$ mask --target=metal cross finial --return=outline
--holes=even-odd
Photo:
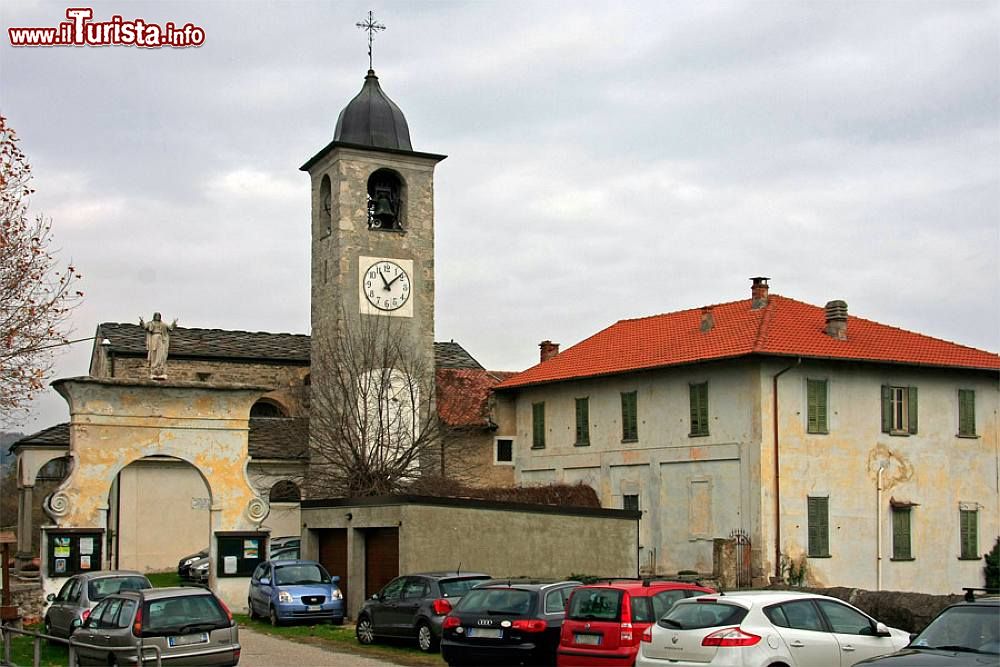
[[[375,21],[373,16],[373,12],[369,10],[367,20],[356,24],[357,27],[367,31],[369,34],[368,40],[369,44],[368,50],[369,60],[369,69],[373,69],[372,60],[372,45],[375,32],[385,30],[386,26]]]

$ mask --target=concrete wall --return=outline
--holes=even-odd
[[[936,594],[958,593],[963,586],[982,585],[982,553],[988,552],[1000,531],[1000,474],[998,450],[998,411],[1000,392],[995,374],[930,369],[813,363],[798,365],[779,379],[779,409],[781,476],[782,552],[797,558],[807,551],[807,496],[829,496],[830,558],[808,558],[808,581],[817,586],[844,586],[888,590],[902,590]],[[881,433],[881,389],[882,384],[918,387],[918,431],[910,436]],[[892,561],[891,498],[918,504],[911,509],[912,561]],[[806,433],[806,379],[828,380],[829,434]],[[979,559],[960,560],[959,503],[971,503],[979,507]],[[976,438],[958,437],[958,392],[958,388],[976,390]],[[773,454],[768,442],[762,450],[762,506],[773,509]],[[767,368],[760,379],[766,387],[762,409],[768,434],[771,429],[770,375],[779,368]],[[772,549],[769,559],[773,570],[773,520],[765,513],[768,528],[765,539]],[[884,467],[881,502],[877,493],[878,467]],[[882,540],[881,583],[879,579],[878,534]],[[876,523],[881,506],[881,527]]]
[[[613,513],[597,516],[578,515],[567,509],[562,512],[533,511],[519,504],[508,510],[488,508],[469,500],[463,507],[458,501],[446,506],[416,502],[373,506],[346,505],[324,508],[302,508],[302,520],[309,530],[304,532],[305,551],[313,557],[318,556],[316,528],[348,528],[350,585],[348,603],[352,612],[360,607],[364,597],[364,527],[399,527],[399,573],[442,570],[482,571],[498,577],[529,576],[563,578],[575,573],[609,576],[636,576],[637,521]]]
[[[747,363],[695,366],[623,376],[546,385],[517,392],[513,410],[510,397],[500,397],[496,413],[501,420],[497,435],[516,437],[515,478],[521,484],[556,482],[583,482],[596,488],[603,507],[622,508],[623,495],[638,495],[642,516],[639,559],[644,573],[666,574],[688,569],[709,574],[712,570],[713,538],[727,537],[736,528],[751,529],[749,507],[752,503],[744,452],[755,448],[759,434],[751,417],[753,408],[755,365]],[[690,436],[689,383],[709,382],[709,436]],[[622,441],[621,392],[637,391],[638,439],[634,443]],[[590,446],[575,445],[575,398],[589,397]],[[532,403],[545,401],[546,448],[532,449]]]

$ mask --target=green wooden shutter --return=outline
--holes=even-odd
[[[808,556],[829,556],[829,536],[828,497],[808,497]]]
[[[911,511],[907,508],[893,509],[893,559],[908,559],[912,558],[911,544]]]
[[[882,417],[882,432],[889,433],[892,429],[892,417],[891,394],[891,387],[888,385],[882,385],[881,389],[882,407],[881,415]]]
[[[545,448],[545,419],[544,402],[533,404],[533,442],[532,446],[535,448]]]
[[[689,385],[690,406],[691,420],[691,435],[709,435],[708,422],[708,383],[693,384]]]
[[[827,414],[827,380],[811,380],[807,381],[807,432],[812,433],[828,433]]]
[[[961,558],[978,559],[978,512],[975,510],[960,510],[960,524]]]
[[[959,435],[968,436],[973,436],[976,434],[975,421],[975,392],[972,390],[965,390],[961,389],[958,391],[959,403]]]
[[[622,440],[638,440],[637,417],[637,391],[621,393],[622,417]]]
[[[589,444],[589,398],[576,398],[576,445],[585,445]]]
[[[918,412],[917,387],[911,385],[908,389],[907,405],[908,423],[907,432],[915,435],[918,431]]]

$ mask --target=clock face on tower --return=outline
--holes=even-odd
[[[359,281],[361,312],[368,314],[382,314],[408,317],[412,316],[411,286],[412,260],[361,257],[359,263]]]

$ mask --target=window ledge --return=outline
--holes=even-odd
[[[969,439],[979,439],[981,436],[977,434],[963,434],[959,433],[954,436],[958,438]]]
[[[890,431],[886,433],[893,437],[910,437],[911,433],[904,431]]]
[[[692,438],[707,437],[711,434],[707,433],[690,433],[689,432],[688,437]]]
[[[545,445],[534,445],[530,448],[533,450],[536,450],[545,449]]]
[[[963,561],[981,561],[984,559],[980,556],[960,556],[959,555],[958,560]]]
[[[620,441],[623,443],[636,443],[638,442],[638,438],[624,438]]]
[[[588,447],[592,444],[588,441],[584,442],[578,442],[574,443],[575,448],[576,447]]]
[[[890,558],[891,563],[892,562],[907,562],[913,561],[917,560],[913,557],[908,557],[910,558]]]
[[[828,554],[821,555],[807,554],[807,558],[812,559],[817,559],[821,558],[825,559],[832,558],[832,555]]]
[[[807,431],[807,434],[812,435],[828,435],[830,431],[826,430],[815,430],[813,431]]]

